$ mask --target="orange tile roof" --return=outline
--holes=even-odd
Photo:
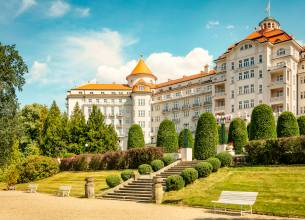
[[[88,84],[82,85],[75,88],[72,90],[130,90],[133,89],[126,84],[96,84],[90,83]]]
[[[146,64],[143,59],[140,59],[138,63],[132,71],[131,74],[128,75],[127,78],[132,75],[143,74],[147,74],[153,76],[156,80],[157,78],[157,77],[153,75],[152,71],[149,68]]]

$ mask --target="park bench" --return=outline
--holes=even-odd
[[[65,197],[66,195],[68,198],[72,187],[68,185],[62,185],[60,186],[59,187],[57,194],[59,196]]]
[[[28,185],[27,192],[32,193],[36,193],[38,186],[37,184],[31,183]]]
[[[254,204],[255,203],[258,192],[250,192],[230,191],[222,191],[222,192],[218,200],[216,201],[212,201],[213,204],[214,202],[214,213],[216,210],[216,203],[220,204],[229,205],[240,205],[240,212],[241,216],[243,213],[248,213],[252,214],[252,207]],[[249,206],[250,208],[250,210],[243,210],[243,206]],[[227,209],[225,207],[224,210],[226,213],[227,211]],[[219,211],[223,211],[223,210],[217,210]]]

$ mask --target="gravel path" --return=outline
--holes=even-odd
[[[0,191],[0,219],[11,220],[48,220],[50,219],[55,220],[70,219],[76,220],[97,219],[102,220],[148,220],[152,219],[163,220],[187,220],[230,219],[282,219],[268,216],[250,215],[245,217],[222,215],[209,213],[208,210],[197,208],[170,206],[119,201],[92,199],[64,198],[54,196],[40,193],[32,194],[16,191],[14,192]]]

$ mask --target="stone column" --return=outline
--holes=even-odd
[[[162,178],[158,177],[155,177],[154,179],[153,196],[155,200],[156,205],[157,204],[161,204],[163,199],[163,193]]]
[[[94,178],[92,177],[86,177],[85,180],[86,181],[85,186],[85,198],[95,198],[94,185]]]

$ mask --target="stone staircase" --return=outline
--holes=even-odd
[[[125,184],[121,186],[117,187],[109,192],[97,198],[107,199],[120,200],[130,201],[143,202],[147,202],[149,203],[154,202],[153,187],[153,179],[155,177],[149,175],[144,175],[146,176],[141,176],[135,180],[130,180]],[[197,161],[191,161],[187,162],[180,162],[174,166],[168,168],[163,170],[163,171],[154,176],[158,177],[162,178],[162,184],[165,191],[166,178],[171,175],[178,175],[186,168],[194,167],[197,163]]]

